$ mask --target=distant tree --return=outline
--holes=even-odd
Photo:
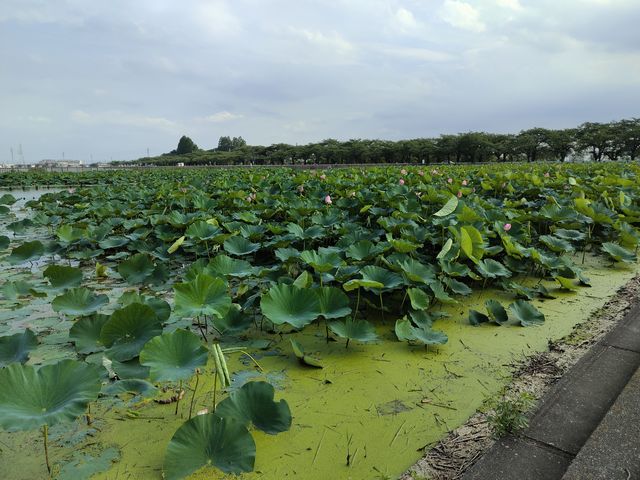
[[[220,151],[231,151],[233,148],[233,142],[229,136],[222,136],[219,138],[217,150]]]
[[[197,145],[188,137],[183,135],[180,139],[176,150],[176,154],[183,154],[192,153],[198,150]]]
[[[587,122],[578,127],[577,136],[577,146],[579,151],[588,151],[591,155],[593,161],[601,161],[606,154],[612,141],[611,134],[611,130],[608,124]]]
[[[236,150],[243,147],[247,145],[246,141],[240,136],[238,137],[234,137],[231,141],[231,148],[232,150]]]
[[[517,152],[525,155],[528,162],[533,162],[539,159],[540,157],[548,147],[547,142],[549,130],[542,128],[534,128],[522,131],[515,137],[516,143],[516,150]]]
[[[546,142],[550,151],[557,161],[563,162],[566,159],[575,147],[576,129],[566,129],[562,130],[548,130]]]

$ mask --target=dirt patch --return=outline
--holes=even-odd
[[[602,307],[594,312],[582,323],[577,325],[570,334],[556,342],[550,342],[548,351],[514,361],[511,365],[513,369],[513,380],[498,397],[507,398],[516,398],[526,392],[539,400],[560,377],[580,359],[592,346],[603,338],[626,314],[638,299],[640,292],[640,276],[636,276],[624,286]],[[453,480],[460,479],[466,470],[474,464],[495,442],[487,418],[492,413],[491,406],[496,400],[494,396],[487,399],[483,407],[463,425],[449,433],[445,438],[436,444],[425,446],[425,456],[400,477],[401,480]]]

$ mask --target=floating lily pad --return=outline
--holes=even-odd
[[[63,422],[72,421],[85,412],[88,404],[96,400],[101,387],[99,367],[71,360],[64,360],[52,365],[47,365],[37,369],[32,366],[13,363],[0,371],[0,426],[10,431],[35,429],[44,425],[50,426]]]
[[[30,329],[26,329],[24,332],[15,334],[10,336],[0,336],[0,368],[4,367],[15,362],[24,363],[28,360],[30,351],[38,345],[38,341],[36,336]]]
[[[7,258],[8,262],[14,265],[36,260],[44,254],[44,246],[40,241],[36,240],[37,241],[26,242],[12,250],[11,254]]]
[[[82,282],[83,278],[82,270],[73,267],[56,265],[49,265],[43,272],[44,277],[46,277],[53,288],[57,289],[61,289],[79,286]]]

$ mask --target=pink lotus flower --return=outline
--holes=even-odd
[[[354,191],[353,191],[350,193],[351,197],[355,197],[356,196],[356,192]]]
[[[76,189],[74,188],[69,188],[68,191],[68,193],[72,194],[75,193]]]
[[[545,172],[544,177],[549,178],[550,176],[549,172]]]
[[[460,198],[464,195],[463,194],[461,190],[460,189],[457,193],[457,197]]]
[[[438,171],[437,169],[433,169],[431,173],[433,174],[431,175],[438,175]]]
[[[253,199],[251,195],[250,195],[249,196],[248,195],[246,199],[248,202],[252,202]]]
[[[299,193],[303,193],[304,191],[304,187],[303,185],[299,185],[297,189]]]
[[[406,169],[401,169],[401,174],[405,176],[406,176],[408,172],[407,171]]]
[[[511,230],[512,226],[510,223],[505,223],[503,227],[504,231],[509,232],[507,231]]]
[[[466,179],[462,181],[462,185],[465,186],[469,185],[468,184],[468,182]]]
[[[330,195],[327,195],[324,199],[325,204],[330,205],[332,204],[332,200]]]
[[[452,178],[448,178],[447,181],[450,185],[451,184],[453,183],[453,179]]]
[[[405,184],[405,180],[401,178],[399,180],[399,185],[401,185],[401,186]]]
[[[419,170],[418,173],[419,174],[417,175],[424,176],[424,172],[421,170]]]
[[[323,180],[327,179],[326,178],[326,176],[327,175],[324,174],[320,175],[320,179]]]

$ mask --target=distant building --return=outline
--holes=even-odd
[[[61,160],[45,159],[38,162],[37,167],[44,168],[62,168],[77,167],[81,167],[84,163],[80,160]]]

